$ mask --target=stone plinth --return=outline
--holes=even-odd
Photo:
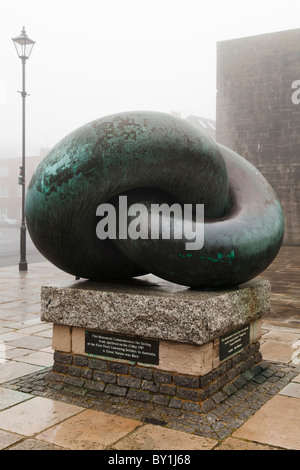
[[[259,342],[261,335],[261,317],[270,310],[270,285],[268,281],[253,281],[235,289],[220,291],[198,291],[162,281],[158,284],[152,282],[152,276],[126,283],[93,283],[85,281],[70,285],[42,286],[41,305],[41,320],[53,323],[54,366],[50,377],[57,387],[76,387],[80,394],[105,393],[145,401],[152,401],[173,407],[188,402],[190,407],[199,410],[208,409],[211,396],[227,387],[238,387],[242,380],[241,375],[260,361]],[[142,348],[154,347],[154,360],[140,359],[139,352],[129,357],[127,353]],[[96,347],[91,349],[91,339],[94,335]],[[98,349],[103,340],[108,349]]]
[[[241,288],[221,291],[198,291],[164,282],[159,285],[149,282],[134,280],[128,283],[93,283],[85,281],[69,286],[43,286],[41,294],[41,317],[43,321],[75,327],[139,336],[156,339],[198,345],[202,345],[242,326],[260,318],[270,310],[270,285],[268,281],[255,281],[245,284]]]

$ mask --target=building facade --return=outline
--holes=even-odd
[[[278,195],[283,209],[286,227],[284,245],[300,245],[300,190],[299,186],[300,176],[300,29],[291,30],[219,42],[217,46],[217,102],[216,125],[216,140],[240,154],[252,163],[266,178]]]
[[[16,220],[21,220],[22,214],[22,185],[18,185],[19,167],[21,164],[21,158],[0,158],[0,219],[5,218]],[[25,184],[26,190],[35,169],[42,159],[44,154],[41,155],[37,156],[26,157],[26,180]]]

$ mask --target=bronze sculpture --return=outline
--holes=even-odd
[[[28,229],[35,245],[46,258],[61,269],[75,276],[97,281],[128,278],[150,273],[173,282],[197,288],[221,288],[235,286],[250,280],[266,269],[276,256],[281,245],[284,232],[284,219],[278,198],[269,184],[256,168],[236,153],[220,145],[187,121],[164,113],[148,112],[130,112],[108,116],[84,125],[66,137],[53,148],[38,167],[29,185],[26,201],[26,214]],[[120,194],[126,195],[131,203],[141,202],[148,207],[153,203],[204,204],[204,246],[198,250],[185,250],[185,239],[113,239],[99,240],[96,234],[96,227],[99,220],[95,210],[103,201],[116,205]]]

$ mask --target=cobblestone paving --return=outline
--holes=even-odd
[[[60,385],[48,382],[47,377],[52,368],[48,368],[38,372],[2,384],[3,387],[31,394],[81,406],[87,408],[131,418],[185,432],[221,440],[227,437],[247,421],[251,416],[284,387],[300,372],[300,366],[288,365],[263,361],[241,375],[238,385],[235,380],[235,387],[227,387],[213,396],[216,407],[208,413],[201,413],[193,411],[193,403],[184,408],[178,409],[176,401],[172,404],[171,399],[168,407],[152,403],[148,403],[110,395],[102,392],[90,392],[82,395],[79,388],[73,387],[64,388]]]

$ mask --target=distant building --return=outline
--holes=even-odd
[[[186,120],[187,120],[194,124],[203,130],[215,140],[216,138],[216,122],[213,120],[196,116],[195,115],[191,115],[186,118]]]
[[[214,120],[201,117],[194,115],[189,115],[185,117],[184,117],[178,112],[172,111],[172,113],[171,114],[185,119],[198,127],[204,131],[209,135],[215,140],[216,138],[216,123]]]
[[[21,211],[22,203],[22,185],[18,185],[19,167],[21,164],[21,157],[17,158],[0,158],[0,216],[4,216],[10,219],[20,220],[22,215]],[[26,157],[26,176],[25,187],[27,188],[35,169],[43,158],[47,150],[42,150],[40,156],[30,156]]]
[[[243,156],[258,168],[275,190],[280,200],[285,218],[286,229],[284,245],[300,245],[300,70],[300,29],[279,32],[219,42],[217,46],[217,95],[216,140]]]

